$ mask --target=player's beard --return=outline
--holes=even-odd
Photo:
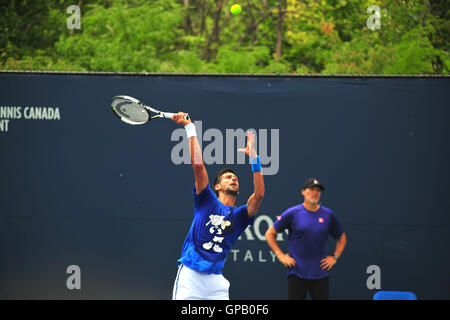
[[[226,194],[232,196],[236,198],[239,193],[239,190],[226,189],[224,192]]]

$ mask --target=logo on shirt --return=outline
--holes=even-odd
[[[224,237],[227,233],[231,233],[233,229],[233,221],[224,220],[226,216],[218,215],[210,215],[209,217],[210,221],[206,223],[207,228],[210,224],[209,233],[214,235],[213,240],[202,244],[202,246],[205,250],[209,250],[212,248],[214,252],[219,253],[223,252],[223,248],[220,246],[225,237]]]
[[[319,217],[318,220],[319,223],[324,223],[324,221],[323,217]]]

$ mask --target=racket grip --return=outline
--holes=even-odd
[[[170,119],[173,119],[173,116],[176,114],[174,113],[165,112],[161,114],[164,116],[163,117]],[[187,114],[185,117],[186,120],[189,120],[189,116]]]
[[[170,119],[172,119],[175,114],[175,113],[164,112],[163,114],[162,112],[163,117]]]

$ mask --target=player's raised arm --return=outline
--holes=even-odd
[[[250,157],[250,161],[252,165],[254,188],[254,192],[249,198],[247,202],[247,208],[248,214],[251,218],[256,214],[259,209],[264,197],[265,189],[264,181],[261,169],[261,165],[259,157],[256,152],[254,147],[255,137],[253,132],[249,131],[247,135],[247,144],[245,149],[238,149],[238,152],[243,152]]]
[[[185,128],[188,140],[189,140],[189,147],[191,159],[191,163],[194,171],[196,192],[198,194],[202,192],[208,185],[209,181],[207,172],[203,162],[202,153],[196,134],[195,126],[189,118],[187,120],[186,117],[187,113],[179,112],[173,116],[173,121],[181,125]]]

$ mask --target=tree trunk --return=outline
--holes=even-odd
[[[286,12],[286,0],[279,0],[278,3],[278,21],[277,30],[276,45],[275,58],[277,61],[281,58],[282,52],[282,46],[283,36],[282,32],[283,32],[284,19]]]
[[[206,3],[205,0],[201,0],[200,5],[201,18],[199,35],[203,35],[205,30],[206,22],[206,17],[208,13],[208,11],[206,7]]]
[[[214,24],[213,29],[210,35],[207,40],[206,46],[202,55],[202,58],[208,60],[206,61],[210,61],[213,56],[217,53],[217,49],[212,49],[211,47],[214,43],[218,45],[220,44],[220,21],[222,8],[223,8],[226,2],[226,0],[217,0],[215,1],[216,5],[214,16]]]
[[[185,27],[184,27],[186,34],[192,34],[194,33],[193,28],[193,23],[190,17],[189,8],[189,0],[183,0],[183,5],[185,12]]]
[[[257,28],[259,25],[261,23],[267,18],[271,15],[274,8],[270,8],[267,12],[249,27],[244,35],[244,36],[241,37],[240,42],[241,43],[243,43],[247,37],[248,37],[257,30]]]

